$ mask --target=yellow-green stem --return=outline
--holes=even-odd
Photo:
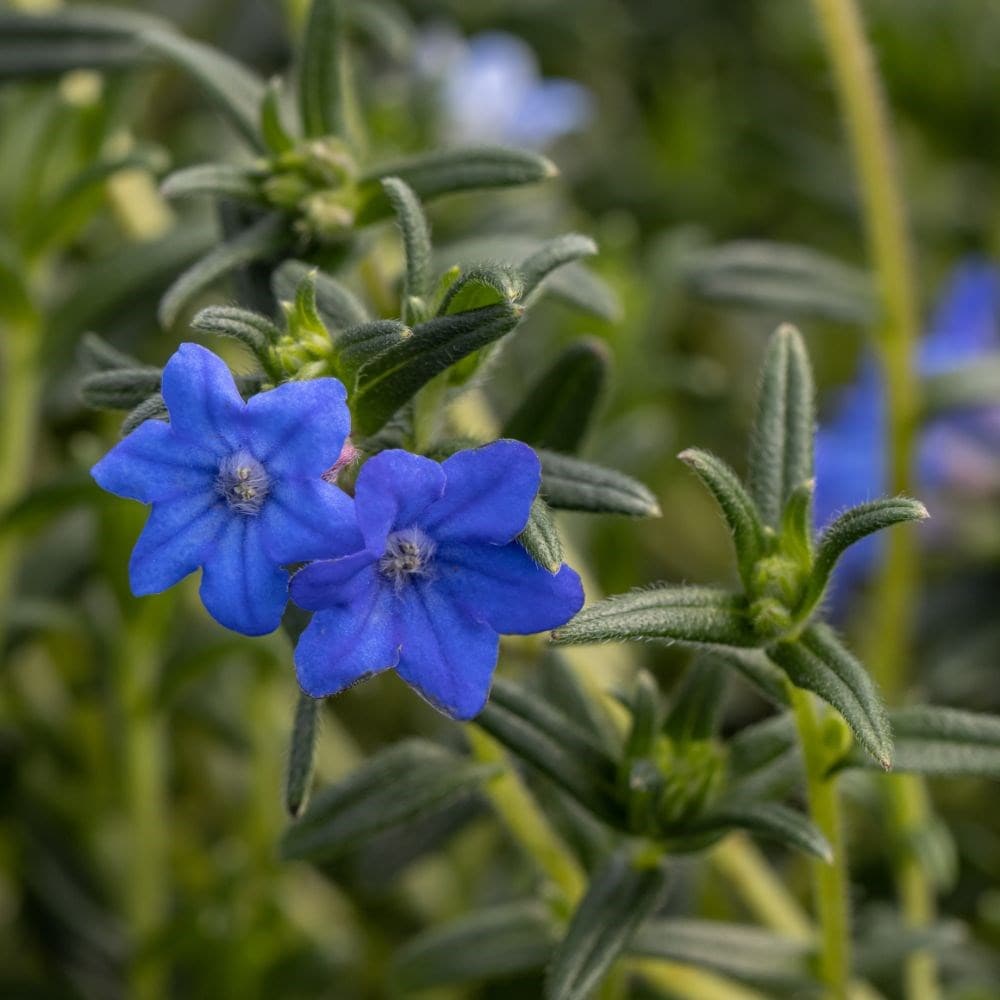
[[[890,492],[901,495],[911,491],[914,444],[920,404],[919,383],[914,363],[919,320],[918,297],[890,125],[881,85],[855,0],[813,0],[832,68],[862,196],[869,253],[878,283],[880,319],[876,340],[885,377],[886,441]],[[906,691],[910,635],[918,581],[913,529],[903,525],[888,534],[885,558],[873,590],[865,658],[890,702],[898,700]],[[927,800],[920,778],[910,777],[884,786],[887,820],[899,847],[894,856],[896,882],[905,918],[911,926],[922,927],[934,919],[934,888],[901,831],[927,822]],[[918,953],[908,960],[905,974],[910,1000],[932,1000],[939,995],[934,961],[927,955]]]
[[[827,757],[821,725],[809,693],[788,685],[804,760],[810,813],[814,823],[827,839],[833,855],[830,862],[815,858],[811,861],[816,909],[819,926],[819,976],[826,990],[826,1000],[846,1000],[851,966],[847,866],[841,814],[835,778],[827,776]]]

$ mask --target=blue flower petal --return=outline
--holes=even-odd
[[[438,575],[437,583],[447,591],[455,603],[465,607],[470,615],[483,619],[496,631],[503,634],[531,634],[555,628],[569,620],[583,606],[584,596],[582,584],[577,573],[564,564],[555,575],[538,565],[517,542],[502,546],[453,544],[439,548],[435,564]]]
[[[91,473],[98,485],[116,495],[148,503],[202,488],[209,490],[217,472],[217,461],[200,446],[178,438],[167,423],[157,420],[147,420],[121,441],[91,469]]]
[[[272,474],[318,477],[337,461],[350,428],[350,417],[346,405],[346,390],[338,380],[331,378],[321,378],[313,380],[288,382],[274,389],[254,395],[246,405],[246,417],[250,449]]]
[[[539,460],[530,447],[518,441],[501,440],[476,449],[458,452],[441,464],[447,479],[444,494],[424,515],[420,524],[438,543],[449,540],[501,544],[509,542],[523,530],[540,484],[541,473]]]
[[[357,522],[368,548],[379,553],[383,551],[387,533],[395,528],[409,528],[419,520],[426,508],[440,498],[445,488],[445,474],[441,465],[429,459],[396,449],[390,449],[377,454],[365,464],[359,474],[355,491]]]
[[[130,587],[136,596],[158,593],[172,586],[199,567],[221,533],[230,514],[212,490],[199,491],[155,503],[131,555],[129,567]]]
[[[230,370],[217,355],[196,344],[183,343],[165,365],[162,380],[162,392],[171,420],[171,426],[178,436],[201,446],[214,449],[218,454],[234,451],[241,445],[244,434],[244,403],[237,390]]]
[[[202,601],[208,611],[219,623],[232,630],[248,635],[262,635],[274,631],[280,623],[288,595],[288,574],[274,564],[263,547],[259,518],[229,514],[223,531],[205,560],[200,592]]]
[[[307,610],[318,611],[349,604],[362,593],[366,593],[377,583],[374,571],[375,556],[366,549],[338,559],[322,560],[311,563],[293,575],[290,586],[290,596],[297,605]]]
[[[391,589],[380,584],[373,573],[358,574],[364,584],[355,592],[352,602],[317,612],[301,635],[295,650],[295,663],[298,680],[303,691],[315,698],[333,695],[364,678],[394,666],[398,662],[399,650],[395,635],[393,616],[394,596]]]
[[[399,602],[399,638],[402,649],[397,670],[400,676],[434,706],[454,719],[469,720],[481,711],[487,700],[498,655],[499,637],[493,628],[471,616],[432,584],[412,584],[401,592]]]
[[[280,479],[272,482],[269,495],[259,516],[266,550],[275,562],[282,564],[334,557],[358,550],[363,544],[356,522],[353,500],[339,488],[317,477],[313,479]]]

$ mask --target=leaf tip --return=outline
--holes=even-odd
[[[546,157],[542,157],[542,176],[546,179],[550,179],[559,176],[560,171],[557,165],[550,159]]]

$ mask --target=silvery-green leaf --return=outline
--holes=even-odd
[[[537,448],[537,453],[542,464],[542,495],[552,508],[576,510],[597,513],[615,513],[638,517],[655,517],[661,514],[659,505],[652,493],[642,484],[623,473],[564,454]]]

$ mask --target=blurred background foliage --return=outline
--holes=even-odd
[[[79,400],[76,342],[87,329],[156,366],[192,334],[184,318],[167,332],[156,323],[157,299],[179,271],[220,238],[208,201],[167,205],[156,191],[166,167],[247,157],[191,81],[175,70],[151,66],[2,84],[0,88],[0,289],[4,371],[0,525],[0,996],[61,997],[172,996],[377,997],[411,994],[393,981],[391,956],[417,932],[489,902],[529,895],[535,876],[481,802],[456,807],[449,829],[424,831],[427,843],[381,842],[328,872],[277,861],[275,844],[285,824],[280,792],[296,690],[287,642],[279,635],[253,644],[225,633],[203,613],[190,580],[175,593],[139,601],[129,596],[124,572],[142,512],[95,489],[85,471],[117,435],[117,420],[88,411]],[[808,339],[826,412],[861,364],[864,275],[835,309],[815,281],[787,277],[771,305],[719,291],[712,248],[740,239],[800,244],[859,269],[864,261],[856,189],[809,5],[709,0],[697,4],[632,0],[407,0],[374,10],[372,36],[360,33],[358,90],[380,158],[456,140],[477,120],[480,139],[535,144],[558,164],[562,177],[528,189],[453,197],[429,208],[438,248],[487,232],[590,232],[599,242],[601,320],[548,299],[532,312],[469,407],[469,419],[486,428],[510,416],[525,386],[564,344],[585,333],[603,340],[614,362],[605,400],[582,453],[648,483],[664,514],[655,522],[562,515],[575,562],[591,574],[590,598],[658,579],[698,582],[732,578],[727,538],[710,503],[674,454],[687,443],[712,449],[742,471],[756,367],[776,320],[797,321]],[[895,117],[926,314],[955,263],[970,254],[999,258],[1000,11],[984,0],[869,0],[864,7]],[[1000,461],[994,453],[992,490],[953,481],[938,502],[957,505],[963,529],[927,552],[912,675],[920,699],[999,712]],[[970,928],[942,957],[950,997],[989,998],[1000,989],[1000,818],[987,783],[970,779],[932,785],[941,821],[927,836],[948,913]],[[384,675],[324,706],[317,775],[321,784],[345,773],[373,750],[415,732],[454,742],[453,727]],[[296,0],[135,3],[270,75],[285,67],[304,5]],[[893,894],[868,777],[847,780],[854,887],[862,922],[879,929]],[[741,904],[710,865],[690,863],[672,891],[671,911],[742,919]],[[538,977],[420,993],[435,998],[539,996]],[[689,654],[651,645],[635,653],[668,688]],[[573,654],[603,686],[613,686],[620,654],[602,647]],[[766,711],[751,689],[734,689],[726,713],[733,728]],[[892,624],[865,621],[863,585],[839,613],[849,634]],[[501,673],[516,677],[542,640],[515,640],[505,647]],[[805,890],[803,859],[774,856],[791,886]],[[399,261],[391,224],[365,235],[383,243],[387,271]],[[493,58],[504,87],[477,76],[476,61]],[[140,830],[148,853],[129,860],[126,830]],[[891,960],[873,976],[891,997],[896,987]],[[216,289],[198,304],[242,300],[233,287]],[[878,484],[858,484],[857,501],[878,492]],[[521,114],[495,103],[519,95]],[[143,781],[142,768],[157,768],[162,782]]]

